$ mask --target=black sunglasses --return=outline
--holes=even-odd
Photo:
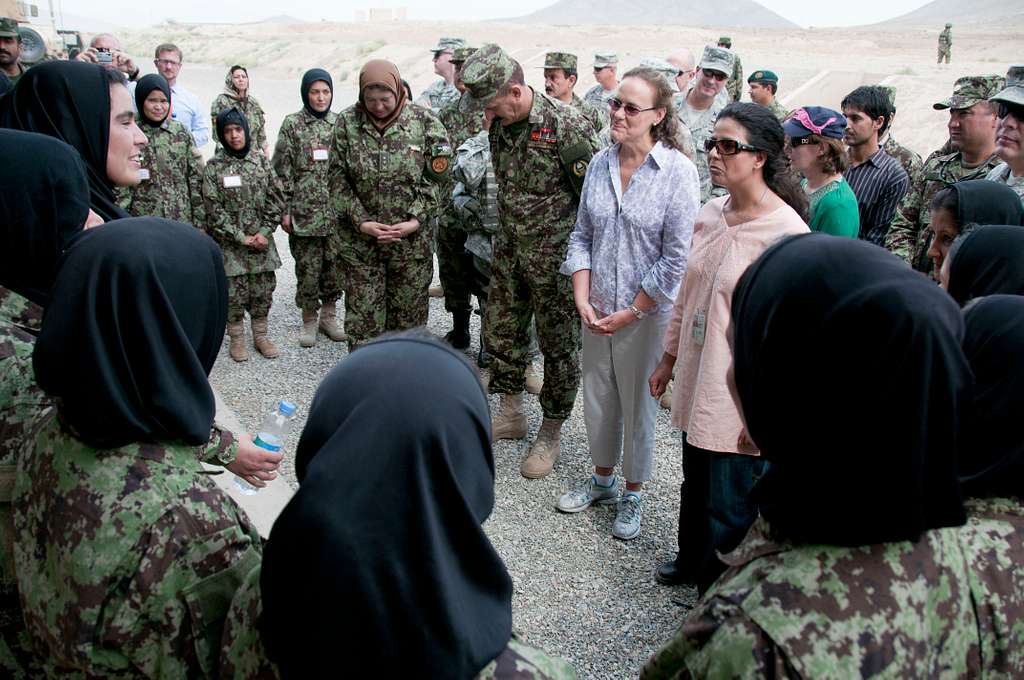
[[[727,74],[704,68],[706,69],[702,69],[703,74],[707,77],[713,78],[718,81],[723,81],[727,79]]]
[[[625,103],[617,98],[610,98],[608,101],[608,106],[612,112],[616,112],[620,109],[624,109],[627,116],[634,117],[645,111],[650,111],[659,107],[642,108],[642,109],[631,103]]]
[[[722,139],[710,138],[705,141],[704,146],[706,152],[710,153],[713,149],[717,149],[719,155],[724,156],[737,155],[740,151],[753,152],[757,152],[761,149],[730,139]]]
[[[998,101],[998,118],[1002,119],[1009,115],[1013,115],[1013,117],[1019,121],[1024,122],[1024,105],[1006,103],[1008,102]]]

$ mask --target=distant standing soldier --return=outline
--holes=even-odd
[[[200,229],[204,229],[204,211],[202,190],[204,163],[190,131],[182,124],[170,118],[171,102],[171,90],[165,79],[159,74],[149,74],[139,79],[134,93],[139,127],[147,137],[148,143],[141,152],[140,184],[118,189],[119,204],[134,216],[155,216],[188,223]]]
[[[0,73],[5,74],[10,81],[12,87],[17,83],[23,73],[27,70],[20,60],[22,41],[21,35],[18,29],[18,23],[14,18],[0,17]]]
[[[260,104],[250,93],[250,82],[248,73],[246,68],[240,65],[234,65],[229,70],[225,78],[225,91],[216,97],[211,106],[211,118],[214,125],[218,114],[222,111],[235,107],[245,115],[251,126],[251,133],[257,149],[269,158],[269,150],[266,132],[266,125],[265,114]],[[222,151],[222,147],[218,144],[215,148],[215,153],[219,155]]]
[[[938,38],[938,58],[937,63],[941,64],[944,58],[946,64],[950,64],[951,55],[952,37],[951,33],[952,23],[946,23],[944,29],[940,34]]]
[[[466,63],[461,76],[468,91],[485,105],[485,111],[494,118],[489,135],[493,168],[498,185],[499,230],[495,239],[486,324],[486,343],[494,358],[489,390],[502,396],[492,419],[492,439],[523,439],[528,432],[522,399],[530,343],[529,330],[531,316],[535,316],[541,351],[544,356],[545,374],[540,399],[544,419],[537,437],[521,466],[521,473],[530,479],[547,476],[559,456],[561,426],[572,410],[580,380],[579,363],[580,325],[578,321],[569,278],[558,273],[575,220],[580,192],[589,161],[600,145],[592,126],[578,111],[526,86],[522,67],[495,44],[482,46]]]
[[[280,185],[265,155],[252,148],[247,118],[235,107],[219,113],[215,122],[216,133],[225,153],[210,160],[204,173],[203,191],[208,233],[218,242],[223,253],[228,284],[228,316],[227,331],[230,338],[229,355],[236,362],[246,361],[249,357],[245,344],[244,317],[246,312],[250,314],[254,345],[258,352],[268,359],[278,358],[279,352],[268,336],[268,317],[276,284],[275,270],[282,265],[272,236],[284,212],[284,206]]]
[[[895,102],[896,92],[895,87],[888,85],[879,85],[889,95],[890,105],[890,111],[888,123],[885,133],[881,141],[881,148],[890,156],[898,160],[912,182],[922,166],[922,160],[920,155],[896,141],[892,133],[896,112]]]
[[[460,93],[454,85],[454,76],[455,66],[450,62],[455,49],[466,46],[463,38],[442,37],[436,47],[432,49],[434,72],[442,78],[431,85],[416,99],[415,104],[427,108],[437,114],[446,103],[458,100]]]
[[[732,101],[740,101],[742,95],[743,81],[743,68],[739,55],[732,51],[732,41],[730,36],[721,36],[718,41],[718,47],[726,49],[730,51],[734,58],[732,70],[727,81],[725,89]]]
[[[593,68],[596,84],[584,94],[583,100],[591,105],[599,111],[603,112],[607,110],[608,101],[614,93],[618,85],[617,72],[618,56],[615,52],[595,53]]]
[[[599,133],[608,125],[609,115],[607,109],[599,110],[592,105],[584,101],[574,93],[574,87],[578,79],[577,62],[577,55],[561,52],[548,52],[545,57],[544,71],[545,93],[551,97],[578,110],[592,125],[595,133]]]
[[[272,165],[281,183],[285,210],[281,225],[289,235],[289,246],[295,262],[296,284],[296,304],[302,311],[303,325],[299,340],[300,347],[311,347],[315,345],[318,327],[334,342],[345,340],[347,336],[337,322],[336,304],[342,293],[338,228],[330,209],[329,162],[334,126],[338,116],[330,110],[333,99],[333,80],[327,71],[317,68],[306,71],[299,87],[304,108],[285,117],[278,135]]]
[[[780,122],[786,118],[788,113],[778,101],[777,94],[779,78],[772,70],[757,70],[748,78],[749,92],[752,101],[770,109]]]
[[[1024,65],[1014,65],[1009,67],[1006,79],[1006,87],[990,99],[991,103],[998,108],[997,115],[999,120],[997,134],[996,153],[1002,162],[987,175],[988,180],[1006,184],[1018,194],[1024,203]]]

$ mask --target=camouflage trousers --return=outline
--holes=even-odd
[[[472,255],[465,250],[466,233],[458,219],[452,215],[443,215],[440,221],[437,240],[437,251],[440,282],[445,294],[444,301],[446,312],[471,311],[470,298],[475,275]]]
[[[944,59],[946,64],[950,64],[951,52],[951,47],[938,47],[938,56],[937,63],[941,64]]]
[[[485,328],[485,342],[493,358],[489,388],[490,393],[518,394],[525,388],[525,372],[530,356],[530,320],[535,317],[540,349],[544,357],[544,383],[539,399],[545,418],[566,419],[571,413],[580,381],[579,354],[580,326],[575,307],[570,278],[558,273],[558,257],[547,257],[527,240],[517,243],[515,239],[499,235],[495,240]]]
[[[295,304],[302,310],[315,310],[323,304],[332,305],[341,295],[344,289],[341,279],[342,267],[339,261],[338,245],[334,237],[301,236],[289,235],[289,248],[295,261],[296,289]]]
[[[398,248],[388,252],[389,246],[378,246],[372,253],[359,255],[343,254],[343,261],[346,268],[345,285],[345,325],[351,350],[386,332],[406,330],[426,325],[429,311],[428,289],[433,273],[432,258],[404,256]]]
[[[244,320],[245,311],[253,319],[264,318],[268,316],[273,300],[273,295],[276,285],[276,274],[271,271],[227,277],[228,287],[228,323],[236,323]]]

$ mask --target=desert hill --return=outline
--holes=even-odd
[[[796,24],[752,0],[733,0],[728,3],[717,3],[705,0],[559,0],[553,4],[527,15],[506,20],[518,23],[542,23],[560,25],[674,25],[759,28],[799,28]]]

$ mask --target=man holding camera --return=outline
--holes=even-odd
[[[110,33],[102,33],[93,37],[88,48],[76,56],[75,60],[98,64],[106,68],[123,72],[130,81],[135,81],[139,75],[139,69],[134,63],[131,57],[122,51],[120,41]]]

